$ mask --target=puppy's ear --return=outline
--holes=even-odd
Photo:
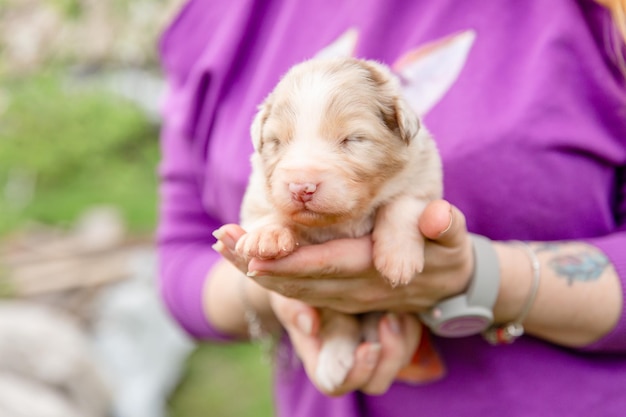
[[[269,96],[264,102],[260,105],[251,125],[250,132],[253,144],[255,150],[259,150],[261,146],[262,140],[263,127],[266,121],[269,116],[271,109],[271,100]]]
[[[387,66],[374,61],[365,61],[364,64],[371,75],[371,79],[380,89],[381,111],[382,117],[385,124],[389,129],[397,134],[403,141],[408,142],[417,135],[420,127],[419,118],[411,108],[407,100],[403,97],[399,79],[391,71]]]
[[[419,118],[411,108],[409,104],[402,96],[399,91],[395,101],[395,116],[398,124],[399,136],[407,143],[416,136],[420,128]]]

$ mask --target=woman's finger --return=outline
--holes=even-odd
[[[321,345],[318,335],[320,324],[319,314],[317,310],[298,300],[286,298],[279,294],[273,293],[270,296],[272,308],[277,318],[281,323],[288,335],[296,352],[302,361],[309,375],[315,375],[310,372],[314,370]]]
[[[322,244],[299,247],[294,253],[283,258],[275,260],[266,260],[254,259],[248,264],[249,274],[253,276],[267,275],[278,276],[305,277],[341,274],[355,274],[370,269],[372,265],[372,245],[370,236],[357,239],[340,239],[332,240]]]
[[[242,236],[247,232],[238,225],[236,224],[226,224],[217,229],[213,232],[213,236],[224,244],[225,247],[233,252],[235,249],[236,243],[239,239]]]
[[[288,298],[276,293],[272,293],[270,297],[273,311],[285,329],[290,332],[299,333],[308,336],[317,336],[320,324],[320,320],[318,311],[305,303],[295,299]]]
[[[379,324],[379,333],[381,348],[381,354],[377,365],[368,382],[361,387],[361,391],[371,395],[379,395],[384,394],[395,380],[399,371],[410,362],[414,352],[418,345],[421,334],[421,326],[414,316],[406,314],[400,316],[392,313],[385,315]]]
[[[380,343],[365,342],[360,345],[355,352],[355,363],[341,386],[330,392],[318,383],[315,378],[318,359],[321,348],[321,340],[318,335],[320,323],[318,311],[301,302],[281,296],[277,294],[272,294],[272,306],[275,313],[285,328],[290,338],[291,342],[309,377],[319,390],[327,395],[336,396],[342,395],[359,389],[369,381],[378,364],[381,353],[381,347]]]
[[[434,241],[443,246],[450,247],[456,247],[462,244],[467,237],[467,230],[465,217],[462,212],[445,200],[435,200],[427,205],[419,220],[419,228],[423,235],[427,238]]]
[[[243,272],[247,274],[247,261],[237,254],[235,250],[235,246],[238,239],[245,234],[245,231],[239,226],[235,224],[227,224],[214,231],[213,235],[218,241],[211,247],[217,252]]]

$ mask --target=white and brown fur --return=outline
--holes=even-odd
[[[433,140],[402,96],[399,81],[386,66],[376,62],[349,58],[309,60],[293,67],[282,79],[260,107],[251,128],[254,150],[250,182],[244,198],[241,216],[242,225],[248,232],[237,242],[237,252],[248,258],[274,259],[289,255],[300,245],[321,243],[332,239],[361,236],[372,233],[374,266],[391,285],[406,284],[422,270],[424,238],[418,231],[417,220],[428,202],[442,196],[442,173],[440,160]],[[330,391],[340,385],[352,366],[354,351],[363,336],[362,325],[354,316],[325,311],[322,331],[323,343],[316,376],[321,385]]]

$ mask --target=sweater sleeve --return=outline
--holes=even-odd
[[[208,273],[220,256],[210,248],[215,241],[211,233],[222,224],[207,213],[202,204],[200,183],[191,148],[191,141],[182,134],[183,129],[177,128],[176,106],[170,105],[166,112],[166,116],[161,134],[161,163],[159,168],[160,182],[159,224],[157,240],[159,261],[159,285],[163,300],[170,313],[191,336],[198,339],[210,339],[216,341],[228,341],[230,337],[217,331],[207,319],[203,305],[203,288],[206,282]]]
[[[596,342],[586,347],[585,350],[590,351],[626,352],[626,239],[626,167],[623,167],[619,170],[618,181],[620,185],[616,206],[617,231],[610,235],[589,240],[588,242],[603,251],[610,260],[621,283],[622,299],[622,312],[618,322],[612,331]]]
[[[589,240],[588,242],[603,251],[611,262],[621,283],[622,300],[626,300],[626,232],[620,232],[604,237]],[[622,302],[622,312],[618,322],[612,331],[599,340],[583,349],[591,352],[595,351],[600,352],[626,352],[626,310]]]

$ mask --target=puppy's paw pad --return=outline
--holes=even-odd
[[[354,355],[354,351],[355,347],[350,343],[344,343],[341,341],[331,341],[324,345],[320,353],[316,370],[316,378],[319,385],[328,392],[332,392],[337,389],[341,385],[352,368],[355,360]]]
[[[238,254],[248,259],[252,258],[267,259],[277,259],[291,254],[297,248],[297,241],[291,229],[280,226],[265,226],[265,227],[251,231],[241,237],[237,243],[236,248]]]

